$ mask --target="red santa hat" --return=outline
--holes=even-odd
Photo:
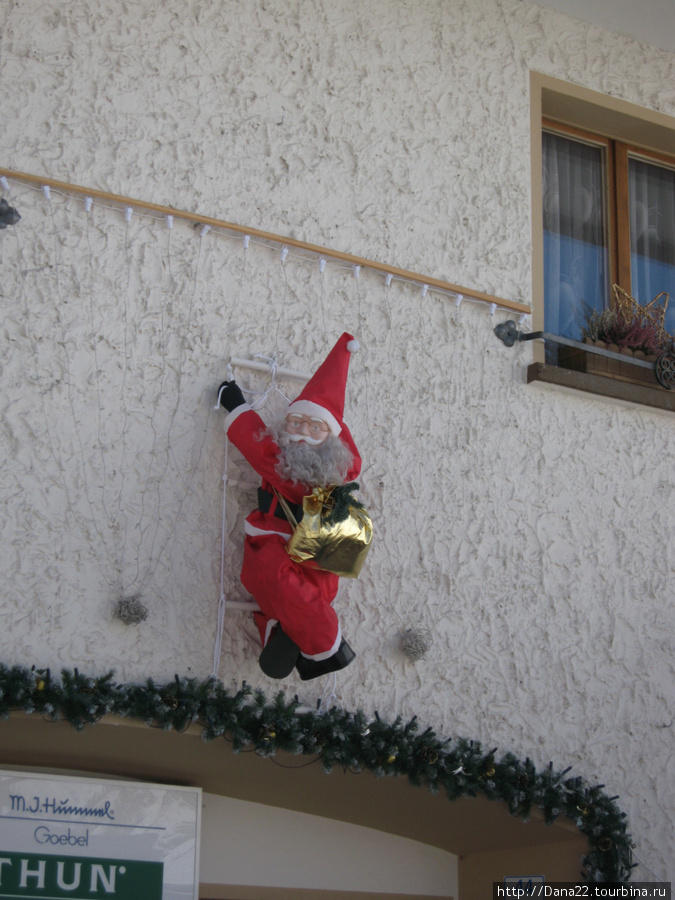
[[[344,403],[347,375],[351,354],[359,349],[359,342],[347,333],[343,333],[326,358],[299,395],[289,406],[287,414],[298,414],[318,418],[327,423],[333,435],[338,436],[343,426]]]

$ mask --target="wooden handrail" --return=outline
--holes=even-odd
[[[291,247],[393,276],[413,283],[421,287],[426,286],[498,307],[523,314],[528,314],[532,311],[528,305],[456,285],[446,281],[332,249],[253,228],[243,226],[216,218],[156,204],[103,191],[0,167],[0,176],[91,197],[138,209],[142,209],[194,223],[203,224],[278,244],[283,247]]]

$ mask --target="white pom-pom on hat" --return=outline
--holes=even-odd
[[[360,350],[360,343],[357,339],[352,339],[347,343],[346,348],[349,353],[354,353]]]

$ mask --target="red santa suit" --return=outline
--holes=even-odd
[[[284,480],[276,471],[280,451],[261,418],[247,403],[236,407],[226,418],[225,425],[228,437],[261,477],[263,490],[273,495],[267,512],[257,509],[250,513],[245,522],[245,542],[241,581],[257,602],[262,612],[256,615],[263,645],[267,642],[274,625],[278,622],[306,658],[323,661],[337,652],[342,640],[340,625],[332,604],[338,590],[338,576],[330,572],[304,566],[294,561],[286,552],[285,545],[294,530],[292,524],[274,514],[279,503],[272,490],[277,490],[289,503],[301,506],[303,497],[311,492],[313,487]],[[350,432],[342,421],[343,399],[336,404],[334,399],[336,357],[341,353],[349,360],[345,349],[352,337],[344,334],[327,360],[289,410],[321,415],[352,453],[353,460],[345,482],[354,481],[361,469],[361,459]],[[333,373],[329,393],[320,390],[329,371]],[[342,398],[348,362],[343,362]]]

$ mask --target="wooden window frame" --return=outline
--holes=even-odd
[[[609,264],[610,284],[617,284],[632,297],[632,287],[628,166],[631,158],[657,165],[675,171],[675,154],[670,156],[634,146],[599,133],[590,132],[544,117],[542,121],[542,132],[557,134],[603,150],[606,229]],[[614,305],[614,297],[612,291],[607,299],[608,306]]]

